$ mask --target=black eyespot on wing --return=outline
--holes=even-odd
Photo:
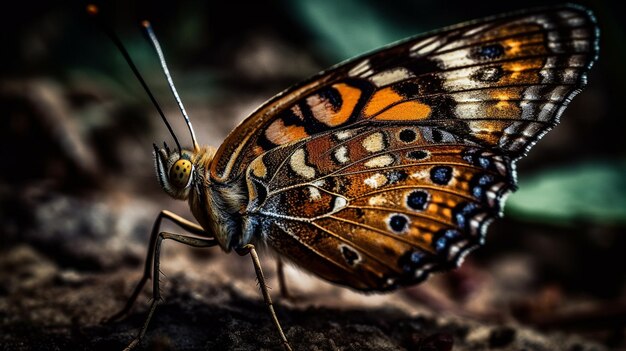
[[[408,251],[399,258],[398,263],[399,267],[406,273],[411,273],[416,270],[421,268],[429,260],[428,256],[424,253],[419,251]]]
[[[397,282],[404,285],[409,284],[414,284],[424,280],[430,272],[437,270],[437,257],[429,253],[418,250],[409,250],[402,255],[398,260],[398,265],[403,273]]]
[[[410,159],[417,160],[426,159],[424,158],[428,157],[428,153],[424,151],[420,150],[414,150],[416,151],[411,151],[406,154],[406,157]]]
[[[443,140],[443,136],[441,132],[437,129],[433,128],[432,131],[432,138],[434,142],[439,143]]]
[[[477,158],[477,162],[479,166],[485,169],[489,169],[492,163],[490,159],[486,157],[482,156],[480,156]]]
[[[389,226],[391,230],[397,233],[401,233],[405,231],[406,230],[408,225],[408,221],[407,217],[399,214],[393,214],[389,219]]]
[[[479,48],[475,51],[473,56],[477,59],[485,59],[490,60],[500,58],[504,54],[504,50],[503,46],[499,43],[490,44]]]
[[[360,258],[359,254],[354,250],[348,246],[342,245],[341,248],[341,252],[343,256],[346,261],[350,266],[354,266],[355,264]]]
[[[461,230],[469,231],[470,227],[470,223],[471,217],[475,215],[480,209],[476,203],[470,202],[464,202],[459,204],[453,209],[452,213],[454,221]]]
[[[448,185],[452,177],[453,172],[452,167],[448,166],[436,166],[431,169],[430,174],[431,181],[436,184],[441,185]]]
[[[407,196],[407,206],[411,209],[418,211],[422,211],[426,209],[428,201],[428,193],[423,190],[416,190],[412,192]]]
[[[471,164],[482,168],[488,170],[498,171],[493,160],[492,159],[493,155],[488,155],[481,151],[477,149],[472,149],[465,151],[462,158]]]
[[[448,256],[448,254],[452,245],[458,242],[462,239],[462,234],[458,230],[454,229],[445,229],[436,233],[435,236],[434,247],[437,253],[444,256]]]
[[[399,133],[399,137],[402,142],[406,143],[410,143],[416,140],[417,135],[414,130],[410,129],[404,129]]]
[[[470,184],[470,188],[472,195],[478,199],[484,199],[487,189],[494,181],[494,177],[489,174],[477,174],[471,179]]]

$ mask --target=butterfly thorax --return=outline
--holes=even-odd
[[[209,174],[210,166],[216,151],[214,147],[204,146],[194,151],[184,150],[180,153],[171,151],[166,147],[162,149],[155,148],[155,158],[157,177],[163,189],[171,196],[176,199],[187,200],[194,216],[201,226],[209,233],[216,238],[221,247],[226,251],[245,245],[250,240],[243,240],[241,233],[241,209],[245,207],[246,198],[245,192],[238,182],[227,184],[212,182]]]

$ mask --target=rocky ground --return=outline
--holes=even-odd
[[[394,301],[403,298],[402,293],[373,298],[375,302],[367,302],[368,297],[356,297],[365,302],[356,302],[335,288],[324,286],[326,291],[309,296],[301,295],[296,303],[277,298],[277,312],[294,350],[553,350],[576,351],[607,350],[606,346],[572,334],[556,333],[541,333],[511,321],[503,323],[487,323],[446,313],[418,312],[416,307],[409,309]],[[4,286],[0,301],[2,338],[2,349],[10,350],[120,350],[131,340],[143,323],[149,297],[147,292],[141,295],[137,306],[126,319],[102,325],[101,321],[123,306],[126,297],[138,278],[138,270],[126,268],[106,273],[89,273],[61,267],[29,245],[19,245],[3,256],[0,262],[3,277],[10,273],[10,283]],[[194,272],[186,272],[176,269],[163,280],[165,301],[159,308],[140,349],[163,350],[276,350],[282,349],[265,307],[256,291],[252,273],[248,270],[246,280],[231,280],[223,274],[212,274],[217,268],[203,269],[215,264],[216,258],[199,258],[195,267],[190,267],[188,258],[175,256],[199,254],[184,250],[173,255],[177,266],[182,262]],[[323,302],[336,296],[338,300],[328,307]],[[343,305],[339,300],[351,301]]]

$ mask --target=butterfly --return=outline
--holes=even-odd
[[[157,268],[160,243],[165,238],[196,246],[220,246],[223,250],[252,255],[263,293],[286,348],[290,348],[273,311],[254,247],[266,247],[293,264],[328,281],[361,291],[386,291],[421,282],[433,272],[458,267],[467,253],[483,244],[488,223],[501,215],[504,198],[516,188],[516,163],[546,133],[556,125],[565,107],[586,83],[586,75],[598,56],[598,29],[592,13],[579,6],[571,5],[518,12],[469,22],[411,38],[342,63],[280,93],[260,107],[231,132],[219,148],[198,145],[190,125],[193,148],[176,150],[154,146],[157,177],[163,189],[172,197],[187,201],[199,226],[164,210],[158,218],[152,236],[146,271],[129,304]],[[200,237],[158,232],[159,225],[164,217]],[[158,279],[154,279],[155,302],[159,300]]]

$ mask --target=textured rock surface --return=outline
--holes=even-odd
[[[99,323],[123,305],[126,296],[138,277],[137,269],[121,269],[108,274],[83,273],[60,267],[27,245],[19,245],[0,259],[2,274],[11,277],[0,298],[2,345],[6,350],[39,350],[62,349],[68,350],[121,349],[129,342],[143,323],[148,300],[148,294],[140,296],[138,305],[125,320],[108,324]],[[315,298],[296,303],[277,300],[277,313],[295,350],[452,350],[517,350],[606,350],[602,346],[576,337],[557,334],[542,334],[518,326],[485,324],[461,318],[435,316],[425,313],[408,313],[391,304],[372,307],[367,306],[339,308],[314,307]],[[253,297],[255,287],[252,279],[241,283],[245,292],[229,283],[213,282],[206,275],[177,272],[163,279],[165,300],[158,310],[140,349],[169,350],[215,350],[222,349],[245,350],[281,350],[277,335],[270,322],[267,311],[259,296]],[[391,300],[398,295],[387,295]],[[200,272],[202,267],[193,267]]]

